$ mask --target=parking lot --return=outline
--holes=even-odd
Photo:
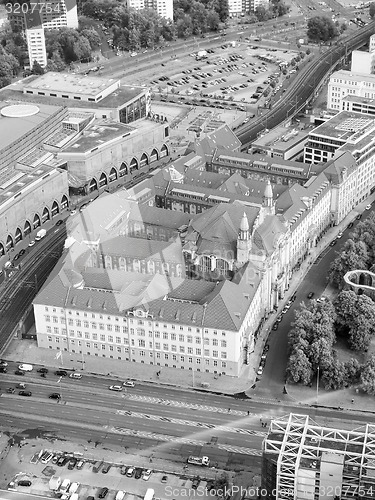
[[[82,498],[103,498],[114,500],[119,491],[126,493],[123,500],[132,500],[136,497],[143,498],[149,488],[154,489],[156,499],[168,498],[168,492],[173,490],[174,498],[192,496],[197,488],[202,492],[199,496],[212,496],[208,490],[212,488],[215,475],[209,468],[183,465],[180,473],[149,468],[153,463],[152,459],[143,461],[148,467],[141,467],[137,465],[127,464],[127,456],[123,454],[121,462],[98,450],[97,459],[87,458],[83,452],[64,452],[50,448],[36,451],[32,454],[27,463],[21,459],[23,472],[15,472],[6,485],[8,489],[33,494],[50,496],[56,498],[61,498],[62,493],[72,494],[73,490]],[[53,492],[52,488],[52,482],[59,485]],[[104,487],[109,490],[104,497],[99,495],[105,493]],[[54,479],[50,482],[51,478],[60,478],[58,482]]]

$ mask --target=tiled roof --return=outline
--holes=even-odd
[[[265,252],[269,255],[274,251],[277,246],[279,236],[287,232],[287,229],[278,216],[271,215],[266,217],[262,224],[258,227],[254,233],[254,242],[258,249]]]
[[[134,205],[134,211],[132,206],[132,208],[129,219],[135,221],[141,221],[147,224],[173,229],[177,229],[181,226],[189,223],[193,216],[187,213],[169,210],[161,208],[151,207],[145,204],[140,206]]]
[[[345,169],[349,175],[357,167],[356,162],[352,154],[346,151],[337,153],[333,159],[329,161],[324,165],[325,167],[323,170],[325,175],[329,181],[333,184],[337,184],[343,181],[343,173]]]
[[[131,257],[141,259],[151,259],[162,260],[166,262],[171,262],[182,263],[183,261],[181,244],[179,240],[169,242],[136,238],[124,236],[118,236],[99,243],[100,251],[103,255],[116,255],[126,257]]]

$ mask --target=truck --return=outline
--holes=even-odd
[[[206,59],[208,56],[208,54],[206,50],[202,50],[198,51],[198,52],[196,56],[196,60]]]
[[[62,481],[60,477],[56,476],[52,476],[49,481],[49,486],[50,490],[56,491],[59,490],[60,486]]]
[[[207,466],[207,468],[210,464],[210,460],[209,457],[206,456],[200,457],[189,456],[188,460],[187,458],[187,463],[190,464],[203,466]]]
[[[33,370],[33,366],[30,364],[22,364],[18,366],[18,369],[22,371],[29,372]]]
[[[149,488],[149,490],[148,488],[145,494],[144,499],[145,500],[153,500],[154,498],[154,493],[155,495],[154,489]]]
[[[35,238],[36,241],[39,241],[46,236],[47,231],[44,229],[42,229],[38,231]]]

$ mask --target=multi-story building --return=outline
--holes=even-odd
[[[78,21],[76,0],[38,0],[38,2],[32,2],[28,8],[12,9],[8,14],[8,20],[23,31],[27,28],[27,16],[30,14],[37,14],[40,19],[42,28],[50,30],[66,27],[73,28],[78,28]],[[25,3],[24,6],[29,5]]]
[[[375,75],[373,74],[356,73],[345,70],[339,70],[331,75],[328,86],[327,101],[327,109],[340,111],[341,107],[341,101],[344,97],[349,96],[362,97],[371,99],[375,99]]]
[[[128,8],[133,8],[137,10],[142,10],[146,8],[155,10],[160,16],[173,21],[173,0],[126,0],[126,4]]]
[[[271,421],[268,434],[263,444],[262,471],[262,492],[263,498],[279,500],[285,499],[306,500],[327,500],[331,498],[339,498],[343,500],[350,500],[359,496],[366,500],[373,499],[375,484],[375,427],[369,423],[351,430],[318,425],[308,416],[304,415],[290,414],[289,416]]]
[[[47,63],[47,56],[46,52],[44,30],[40,16],[38,11],[36,9],[34,12],[26,13],[24,15],[25,24],[24,35],[25,36],[28,49],[29,61],[29,67],[32,69],[34,62],[38,62],[42,68],[46,67]]]

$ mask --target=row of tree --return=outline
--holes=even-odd
[[[367,219],[358,223],[355,229],[350,233],[349,238],[345,243],[342,250],[331,264],[329,274],[329,278],[332,283],[340,289],[344,286],[343,276],[349,271],[357,269],[369,270],[375,273],[375,214],[371,213]]]
[[[310,41],[316,43],[327,42],[335,38],[342,33],[347,29],[347,25],[344,22],[340,25],[338,21],[333,21],[329,18],[325,16],[316,16],[309,19],[307,23],[307,36]]]
[[[334,303],[327,301],[320,303],[313,300],[308,306],[302,302],[300,310],[296,312],[296,319],[288,336],[289,356],[287,368],[287,378],[289,382],[311,385],[314,378],[318,376],[325,389],[339,389],[359,382],[363,390],[370,393],[375,393],[375,359],[372,355],[362,366],[355,357],[345,362],[340,360],[334,347],[338,336],[344,341],[350,349],[362,353],[367,351],[375,331],[375,303],[366,295],[357,295],[352,291],[342,291]]]

